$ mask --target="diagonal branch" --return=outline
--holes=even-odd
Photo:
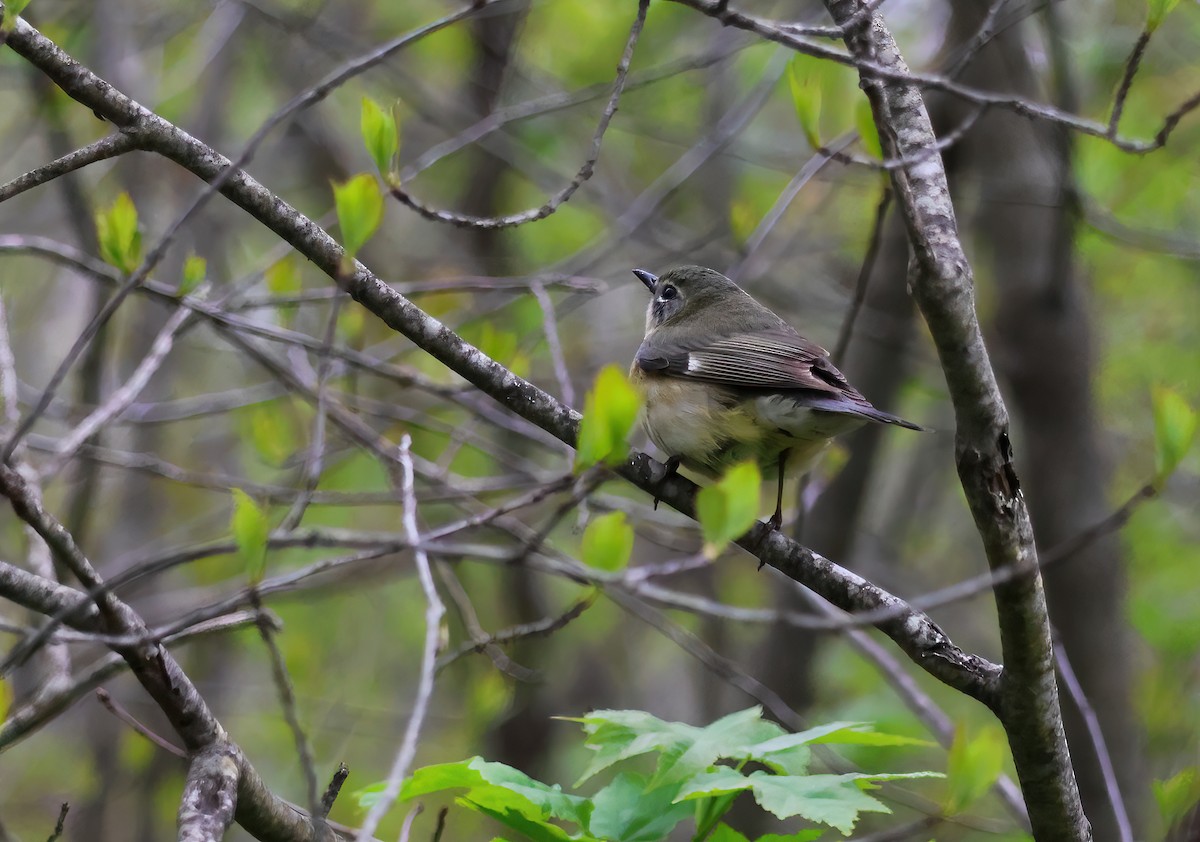
[[[104,82],[19,18],[7,44],[83,105],[137,134],[143,148],[168,158],[209,183],[222,178],[220,192],[299,251],[375,315],[507,409],[570,445],[574,444],[580,415],[546,392],[509,371],[422,310],[359,263],[348,276],[339,271],[344,250],[322,229],[241,170],[229,173],[230,160]],[[903,601],[862,578],[760,524],[739,542],[756,557],[810,588],[844,611],[855,612],[885,608],[895,612],[878,625],[916,664],[950,686],[992,707],[996,706],[1001,667],[958,649],[929,617],[906,606]],[[679,476],[663,481],[663,465],[635,452],[616,473],[682,512],[691,515],[695,484]],[[931,166],[929,159],[917,167]]]

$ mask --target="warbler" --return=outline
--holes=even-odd
[[[705,476],[718,477],[727,467],[744,460],[756,460],[766,476],[774,469],[778,480],[775,512],[768,522],[774,530],[782,526],[782,495],[786,473],[808,471],[832,438],[872,421],[918,430],[924,428],[878,409],[845,380],[822,347],[806,339],[770,309],[759,303],[730,279],[712,269],[691,265],[672,269],[659,277],[643,269],[632,270],[653,295],[647,311],[645,335],[631,367],[631,380],[644,395],[643,425],[652,442],[667,455],[668,477],[682,465]]]

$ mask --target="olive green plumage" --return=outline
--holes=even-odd
[[[653,295],[646,317],[646,334],[632,364],[631,379],[644,393],[643,425],[652,441],[667,454],[670,468],[680,465],[714,477],[736,462],[752,459],[778,475],[777,507],[770,523],[777,529],[782,523],[782,489],[786,472],[807,470],[832,438],[871,421],[919,430],[919,426],[877,409],[845,380],[821,347],[805,339],[784,321],[719,272],[698,266],[681,266],[658,277],[644,270],[633,270]]]

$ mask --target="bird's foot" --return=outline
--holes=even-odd
[[[779,531],[782,525],[783,520],[782,511],[777,509],[767,521],[767,525],[771,531]]]
[[[670,456],[665,462],[665,470],[662,476],[657,482],[660,487],[672,477],[676,475],[681,461],[680,456]],[[660,500],[656,493],[653,498],[653,508],[656,512]]]

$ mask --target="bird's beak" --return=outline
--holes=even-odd
[[[632,272],[642,282],[652,294],[659,277],[648,271],[641,269],[633,269]]]

